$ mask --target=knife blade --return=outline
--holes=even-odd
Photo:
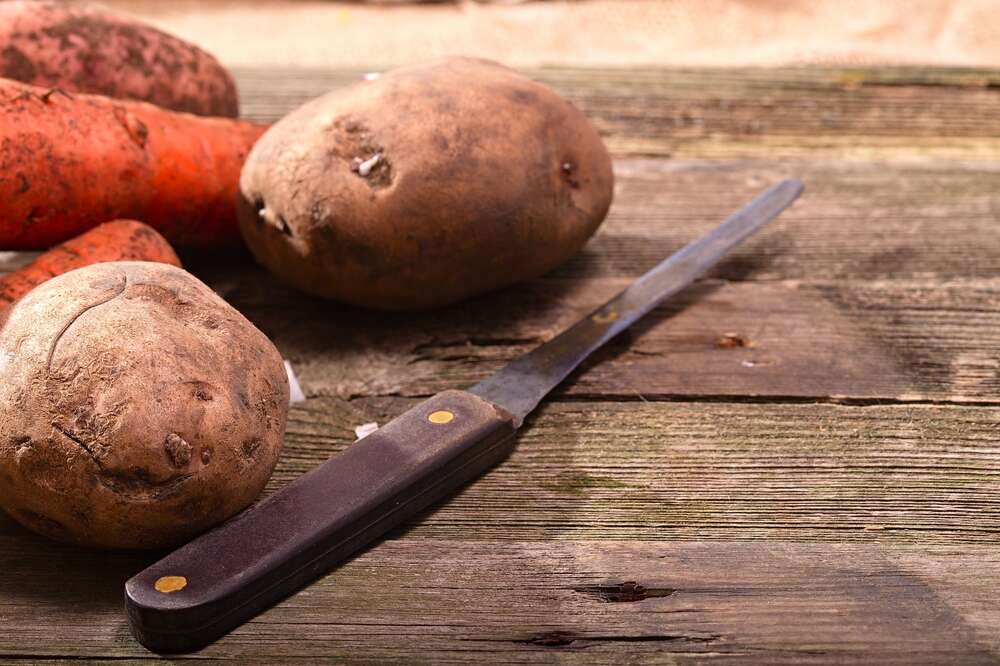
[[[654,267],[624,291],[556,337],[514,361],[467,391],[448,390],[433,396],[231,520],[186,544],[125,582],[126,611],[133,634],[148,649],[163,652],[187,652],[207,645],[298,589],[431,504],[448,496],[505,458],[514,449],[514,435],[528,414],[590,354],[669,297],[690,284],[729,252],[778,215],[800,195],[804,187],[798,180],[786,180],[771,188],[712,230]]]

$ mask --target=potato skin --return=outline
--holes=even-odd
[[[255,145],[242,170],[238,208],[241,230],[256,258],[282,280],[309,293],[367,307],[400,311],[439,306],[548,272],[580,249],[606,216],[613,194],[612,162],[596,130],[576,108],[546,87],[489,60],[450,58],[396,70],[313,100],[276,123]],[[358,174],[358,161],[381,155],[367,177]]]
[[[134,20],[91,6],[71,6],[61,3],[12,0],[0,3],[0,76],[44,87],[58,88],[67,92],[81,92],[150,102],[169,109],[201,115],[234,117],[238,116],[238,96],[233,78],[214,57],[192,44]]]
[[[26,527],[49,537],[86,546],[114,548],[157,548],[177,545],[248,506],[264,488],[280,452],[286,420],[289,391],[281,357],[268,339],[240,314],[189,273],[170,265],[138,262],[113,262],[92,265],[58,276],[31,291],[0,316],[0,506]]]

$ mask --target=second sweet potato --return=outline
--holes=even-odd
[[[59,87],[63,90],[147,101],[169,109],[205,115],[234,117],[238,115],[238,99],[234,79],[213,56],[194,45],[128,17],[118,15],[96,6],[20,0],[0,1],[0,76],[44,87]]]
[[[13,272],[0,276],[0,311],[37,286],[59,275],[88,265],[113,261],[141,261],[165,263],[181,267],[178,257],[165,239],[147,225],[131,220],[115,220],[98,226],[43,253],[27,266]]]
[[[126,218],[146,222],[177,246],[212,247],[240,242],[234,205],[240,170],[249,150],[266,127],[252,123],[224,118],[207,118],[169,111],[150,104],[91,95],[63,93],[0,78],[0,250],[45,249],[111,219]]]

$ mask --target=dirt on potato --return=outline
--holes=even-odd
[[[157,548],[177,545],[247,507],[260,494],[279,456],[286,421],[289,389],[280,354],[260,331],[192,275],[170,265],[135,262],[110,262],[78,269],[43,283],[0,315],[0,506],[28,528],[52,538],[88,546],[122,548]]]

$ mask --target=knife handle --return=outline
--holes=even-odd
[[[137,640],[149,649],[162,652],[185,652],[207,645],[322,574],[335,565],[434,502],[444,498],[506,457],[514,447],[515,417],[487,401],[464,391],[445,391],[421,403],[341,453],[229,521],[199,537],[137,574],[124,584],[128,621]]]

